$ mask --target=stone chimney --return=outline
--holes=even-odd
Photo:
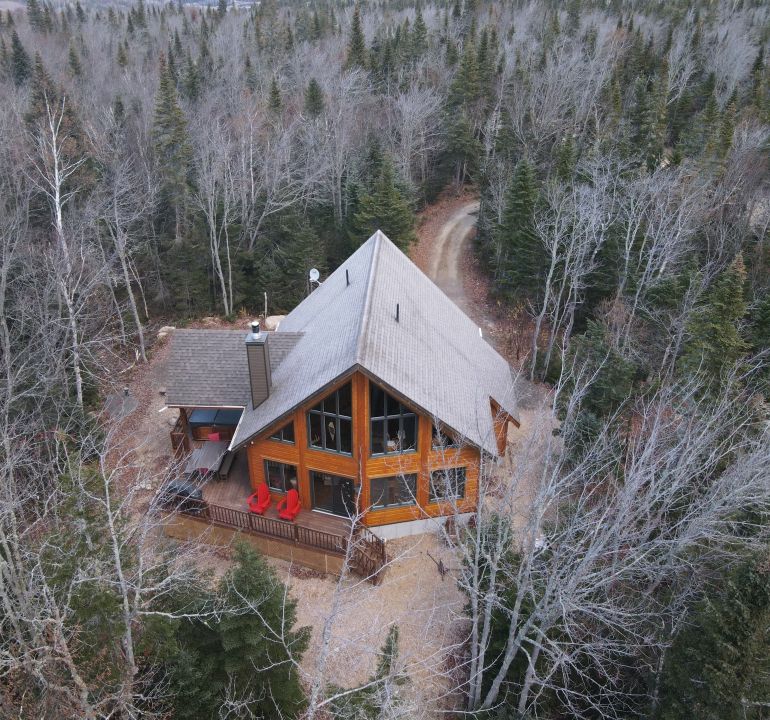
[[[268,341],[269,337],[267,332],[261,332],[259,321],[252,321],[251,326],[251,331],[246,337],[246,351],[248,364],[252,404],[255,408],[265,401],[270,394],[271,384],[271,374]]]

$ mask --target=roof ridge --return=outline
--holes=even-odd
[[[365,296],[357,338],[355,361],[358,365],[363,363],[363,351],[366,346],[364,339],[368,331],[372,293],[376,270],[382,243],[382,237],[385,237],[381,230],[378,229],[369,240],[374,239],[374,246],[368,274]]]

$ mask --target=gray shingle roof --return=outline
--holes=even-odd
[[[172,335],[170,357],[166,368],[167,378],[166,402],[168,406],[195,407],[246,407],[250,393],[245,343],[247,330],[197,330],[175,330]],[[275,370],[298,342],[300,334],[287,332],[278,334],[270,333],[270,357],[271,373]]]
[[[505,360],[481,337],[477,326],[379,230],[283,320],[278,330],[269,338],[272,367],[274,343],[286,333],[294,335],[294,344],[272,371],[273,386],[270,397],[255,409],[250,406],[248,386],[240,385],[241,403],[247,406],[231,446],[240,445],[286,414],[339,377],[356,368],[369,373],[475,445],[496,456],[497,450],[489,399],[493,399],[505,410],[516,417],[511,371]],[[244,332],[238,348],[229,346],[245,367]],[[399,322],[395,320],[397,302],[399,306]]]

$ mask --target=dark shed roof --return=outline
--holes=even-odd
[[[177,330],[173,332],[171,353],[167,368],[167,405],[177,407],[245,407],[250,397],[248,371],[245,345],[246,331],[238,330]],[[288,332],[284,333],[270,333],[269,346],[271,370],[276,369],[301,337],[301,333]]]

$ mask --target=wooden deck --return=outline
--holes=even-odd
[[[203,499],[210,504],[244,512],[248,512],[247,499],[253,492],[249,478],[247,457],[245,451],[239,451],[226,480],[209,480],[203,487]],[[349,533],[351,522],[347,519],[316,511],[303,508],[293,523],[303,527],[334,535],[345,536]],[[275,502],[265,512],[264,517],[284,522],[279,520]]]
[[[289,559],[318,569],[320,557],[325,573],[334,565],[336,573],[341,570],[340,558],[350,557],[349,569],[374,584],[380,583],[387,564],[387,555],[383,541],[362,524],[357,524],[351,533],[351,520],[310,509],[302,509],[293,522],[283,520],[278,517],[275,503],[261,516],[248,511],[247,499],[252,493],[246,452],[242,450],[236,455],[226,480],[221,480],[213,476],[202,485],[202,500],[194,500],[185,495],[177,495],[165,500],[164,505],[172,508],[191,525],[207,524],[221,529],[231,540],[233,531],[261,537],[262,549],[268,554]],[[180,443],[176,452],[179,461],[188,449],[192,450],[198,443],[192,443],[187,447]],[[167,523],[167,533],[174,537],[186,537],[190,534],[175,535],[171,530],[179,523]]]

